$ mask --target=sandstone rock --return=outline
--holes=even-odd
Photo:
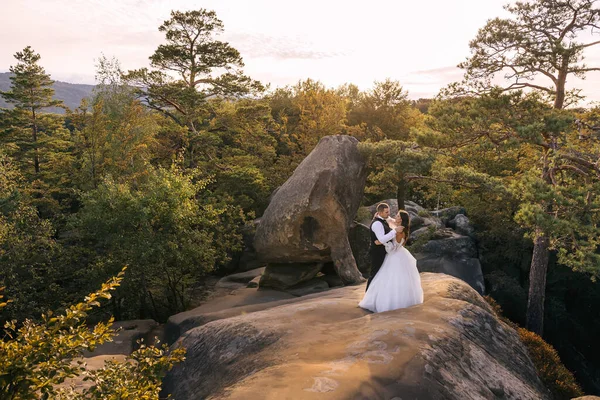
[[[315,293],[318,293],[329,289],[329,285],[326,280],[319,278],[314,278],[312,279],[287,289],[285,291],[295,296],[304,296]]]
[[[423,217],[409,213],[411,222],[411,230],[414,231],[418,230],[424,227],[425,227],[425,220]]]
[[[430,237],[433,233],[432,229],[428,227],[423,227],[416,230],[412,231],[411,230],[410,236],[408,241],[408,245],[410,245],[424,236]]]
[[[422,253],[426,253],[430,255],[443,256],[448,256],[456,258],[478,258],[478,251],[475,242],[470,238],[465,236],[459,235],[448,229],[449,230],[439,230],[435,231],[431,240],[423,246]]]
[[[357,147],[358,142],[354,137],[338,135],[323,137],[315,148],[296,169],[291,177],[278,189],[264,213],[257,228],[254,244],[260,259],[269,263],[294,262],[321,262],[334,261],[337,272],[346,283],[357,283],[364,280],[357,268],[347,237],[351,220],[358,208],[362,197],[367,173],[365,160]]]
[[[467,283],[481,295],[485,294],[485,285],[481,265],[477,258],[458,258],[446,256],[438,256],[419,253],[414,256],[417,260],[417,267],[420,272],[431,272],[447,274],[461,279]]]
[[[475,238],[475,233],[474,229],[471,224],[469,218],[462,214],[458,214],[453,219],[448,222],[448,225],[458,233],[462,235],[472,237],[470,238]]]
[[[114,338],[112,342],[105,343],[99,346],[92,352],[85,352],[84,357],[94,357],[104,355],[114,355],[119,354],[126,355],[130,354],[139,347],[136,341],[142,340],[146,343],[153,343],[153,335],[151,335],[159,325],[156,321],[149,319],[144,320],[135,320],[121,321],[113,323],[113,329],[121,329]]]
[[[257,276],[249,282],[248,283],[246,287],[249,288],[258,288],[259,286],[259,282],[261,278],[261,276]]]
[[[257,226],[260,222],[260,218],[258,218],[245,225],[242,230],[242,235],[244,247],[239,259],[237,270],[242,272],[251,270],[265,266],[265,263],[258,259],[254,245],[254,239]]]
[[[321,270],[323,266],[323,263],[272,263],[267,265],[267,266],[263,273],[259,282],[259,287],[264,288],[272,288],[281,290],[285,290],[291,287],[307,281],[315,277]]]
[[[427,210],[416,203],[411,201],[405,201],[405,210],[412,214],[418,215],[420,213]]]
[[[259,277],[265,272],[265,267],[264,267],[240,273],[229,275],[220,279],[217,283],[216,287],[231,289],[236,289],[247,286],[247,284],[255,278]]]
[[[299,298],[283,291],[268,289],[242,288],[225,297],[221,297],[212,302],[206,303],[194,309],[171,316],[165,325],[165,342],[169,344],[173,343],[185,332],[191,329],[212,321],[236,316],[277,305],[289,301],[294,301]]]
[[[423,245],[414,255],[417,260],[417,267],[420,272],[429,272],[444,273],[461,279],[467,283],[481,294],[485,294],[485,285],[482,271],[481,264],[478,258],[478,251],[476,243],[469,237],[460,235],[448,228],[435,231],[432,235],[432,239]]]
[[[456,215],[461,214],[466,215],[466,211],[464,207],[456,206],[452,207],[451,207],[440,210],[434,211],[431,212],[431,216],[432,215],[439,218],[445,223],[453,219]]]
[[[321,278],[327,282],[329,287],[339,287],[344,286],[343,282],[339,276],[335,275],[325,275]]]
[[[540,381],[525,348],[512,328],[500,321],[481,297],[464,282],[446,275],[423,273],[422,278],[425,300],[422,305],[376,314],[358,308],[357,304],[364,294],[365,285],[350,286],[285,301],[248,306],[228,316],[221,312],[220,319],[214,319],[184,333],[176,345],[187,348],[186,362],[175,366],[164,380],[163,395],[170,393],[178,400],[205,398],[236,399],[398,399],[549,399],[550,395]]]

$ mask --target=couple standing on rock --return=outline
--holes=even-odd
[[[390,218],[390,207],[385,203],[380,203],[370,227],[371,243],[369,251],[372,265],[365,295],[359,305],[362,308],[375,312],[380,312],[409,307],[423,302],[423,292],[415,258],[404,246],[409,237],[410,231],[410,217],[406,211],[400,210],[394,218]]]

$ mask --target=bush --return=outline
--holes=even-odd
[[[485,296],[484,298],[502,321],[514,328],[517,332],[521,341],[525,346],[540,378],[544,384],[551,392],[555,399],[570,399],[584,395],[573,374],[563,365],[557,352],[552,346],[547,343],[538,335],[523,328],[502,316],[502,310],[499,304],[490,296]]]
[[[547,343],[538,335],[518,326],[517,331],[521,340],[525,345],[542,381],[551,391],[555,399],[570,399],[576,397],[583,396],[583,392],[577,383],[572,373],[563,365],[557,352],[552,346]]]

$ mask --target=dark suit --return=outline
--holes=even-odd
[[[386,256],[386,251],[384,245],[376,245],[374,241],[378,240],[375,234],[372,229],[373,224],[377,221],[381,222],[383,226],[385,234],[389,233],[391,229],[388,224],[387,221],[379,218],[375,218],[372,222],[370,226],[370,230],[371,240],[370,244],[369,253],[371,260],[371,264],[370,275],[367,284],[367,290],[374,277],[377,273],[381,267],[383,263]]]

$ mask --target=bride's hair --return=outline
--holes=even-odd
[[[410,234],[410,217],[408,212],[404,210],[400,210],[399,209],[398,214],[401,218],[403,228],[404,227],[405,239],[407,242]]]

